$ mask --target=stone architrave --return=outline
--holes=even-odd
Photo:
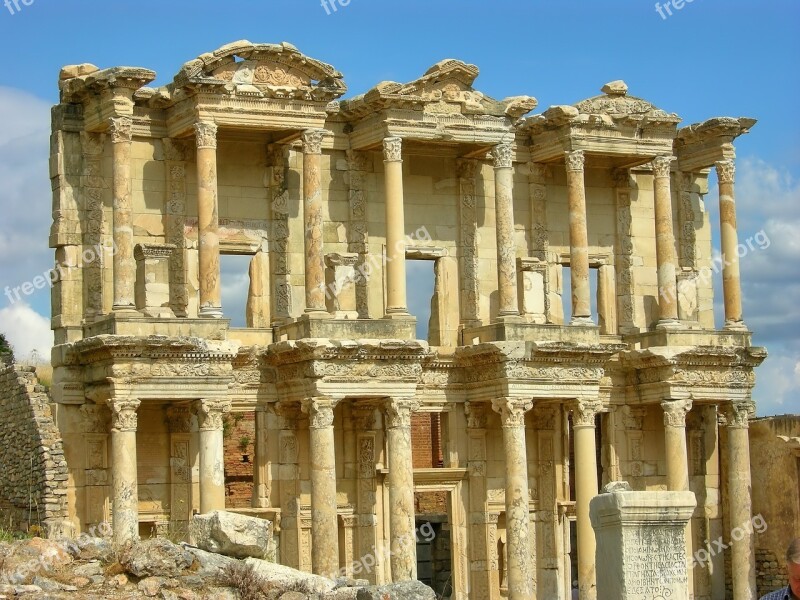
[[[631,491],[627,482],[615,482],[606,486],[607,492],[595,497],[590,504],[590,514],[597,541],[596,563],[598,600],[651,600],[656,599],[689,600],[689,577],[686,550],[686,527],[696,505],[695,495],[691,492],[647,492]]]

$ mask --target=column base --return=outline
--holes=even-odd
[[[136,309],[135,305],[131,304],[132,305],[112,305],[112,312],[122,315],[127,316],[136,316],[140,314]]]
[[[591,317],[573,317],[570,322],[570,326],[596,326],[596,324]]]
[[[317,309],[312,309],[306,308],[303,315],[300,316],[298,320],[313,320],[328,319],[333,318],[331,314],[325,310]]]
[[[223,312],[221,307],[205,306],[207,307],[201,307],[199,311],[199,317],[204,318],[223,318]]]
[[[656,326],[656,329],[663,330],[677,330],[685,328],[682,323],[678,319],[660,319]]]
[[[524,323],[525,319],[517,313],[511,313],[507,314],[499,314],[496,318],[492,320],[492,323]]]
[[[414,317],[408,312],[406,308],[399,308],[397,309],[387,309],[383,319],[387,319],[391,320],[395,319],[400,320],[407,320]]]
[[[745,321],[739,321],[727,320],[722,328],[727,331],[750,331],[744,322]]]

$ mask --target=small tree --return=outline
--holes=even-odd
[[[4,334],[0,333],[0,362],[7,363],[13,363],[15,359],[14,358],[13,350],[10,343],[9,343]]]

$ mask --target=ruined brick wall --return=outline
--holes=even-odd
[[[757,594],[759,597],[769,592],[781,589],[787,585],[788,581],[785,563],[785,559],[776,556],[769,550],[756,548],[756,562]]]
[[[232,413],[226,416],[224,430],[225,475],[226,501],[226,506],[232,508],[246,508],[251,506],[252,500],[254,450],[255,434],[255,413],[251,411]],[[246,462],[242,461],[246,455]]]
[[[40,385],[35,374],[35,367],[0,364],[0,509],[18,525],[38,525],[49,535],[61,535],[67,516],[67,487],[68,471],[60,434],[55,425],[49,405],[49,398],[44,387]]]

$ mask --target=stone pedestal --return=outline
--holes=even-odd
[[[136,309],[149,317],[163,318],[175,316],[170,306],[169,259],[176,246],[171,244],[137,244],[133,253],[136,261],[136,278],[135,295]]]
[[[598,600],[652,600],[657,597],[672,600],[689,600],[688,569],[685,529],[697,503],[693,492],[633,492],[627,484],[618,482],[605,487],[611,492],[596,496],[590,503],[591,522],[596,533],[597,543],[596,563]]]
[[[215,510],[225,510],[223,426],[223,415],[231,410],[230,401],[216,399],[200,400],[196,406],[199,428],[200,490],[200,513],[205,514]]]
[[[356,267],[360,257],[357,253],[332,253],[325,256],[326,272],[326,281],[325,286],[327,311],[338,319],[358,319],[356,287],[357,276]]]

